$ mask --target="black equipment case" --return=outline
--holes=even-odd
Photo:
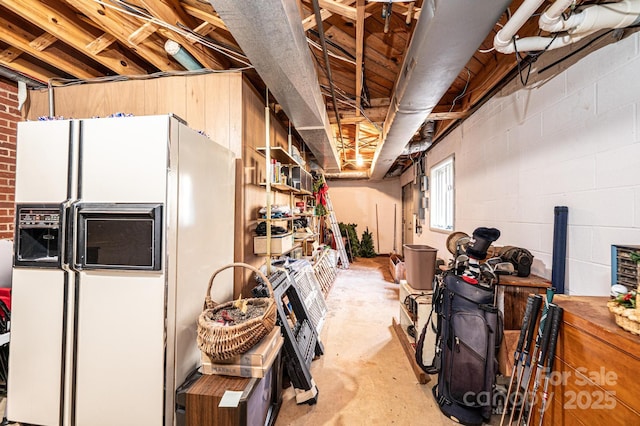
[[[438,382],[433,389],[434,396],[442,412],[447,416],[463,424],[472,425],[479,425],[491,416],[495,378],[498,367],[497,354],[502,338],[502,320],[499,310],[494,304],[494,293],[493,286],[489,287],[465,282],[461,277],[453,274],[446,274],[442,282],[442,288],[437,290],[439,297],[434,302],[438,316],[438,334],[435,366],[439,366]]]

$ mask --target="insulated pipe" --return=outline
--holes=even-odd
[[[165,51],[176,59],[180,64],[188,70],[192,71],[202,69],[203,67],[191,54],[178,43],[172,40],[168,39],[164,45]]]
[[[496,35],[494,38],[494,47],[498,52],[505,53],[513,53],[513,50],[509,51],[505,51],[512,44],[512,40],[518,31],[525,23],[536,11],[545,0],[525,0],[525,2],[521,5],[504,26]]]

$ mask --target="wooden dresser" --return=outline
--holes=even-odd
[[[553,393],[544,416],[544,425],[640,425],[640,337],[627,332],[616,325],[613,316],[606,307],[608,297],[591,297],[556,295],[554,302],[564,309],[563,323],[560,330],[554,370],[557,371],[552,379],[550,389]],[[538,405],[534,414],[535,418],[534,424],[538,424]]]

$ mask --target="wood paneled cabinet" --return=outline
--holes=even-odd
[[[563,322],[560,328],[553,374],[550,381],[549,401],[543,419],[545,425],[577,425],[581,426],[602,425],[640,425],[640,382],[637,377],[640,366],[640,337],[627,332],[615,324],[615,320],[606,305],[608,297],[587,297],[558,295],[553,299],[555,303],[564,309]],[[536,404],[533,424],[538,424],[540,404]]]
[[[504,330],[520,330],[529,294],[545,294],[547,289],[552,285],[549,281],[541,277],[533,275],[526,277],[520,277],[508,275],[501,275],[499,281],[499,283],[496,289],[496,303],[504,315]]]
[[[279,353],[271,366],[262,378],[248,378],[217,375],[204,375],[196,373],[191,380],[179,388],[176,400],[177,426],[273,426],[282,402],[282,365],[281,356]]]

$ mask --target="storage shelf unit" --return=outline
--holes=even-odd
[[[296,197],[305,197],[312,194],[312,177],[284,148],[271,146],[269,150],[265,147],[257,147],[257,151],[265,156],[268,174],[267,178],[272,180],[267,186],[267,182],[260,182],[261,186],[267,187],[267,201],[271,202],[270,192],[279,192],[289,195],[289,206],[293,212]],[[276,236],[270,235],[271,241],[265,248],[255,240],[260,237],[254,237],[254,254],[269,257],[278,257],[290,253],[297,248],[302,248],[305,243],[315,237],[308,237],[295,239],[291,247],[277,249]],[[289,231],[293,231],[293,221],[300,218],[306,218],[314,216],[307,214],[294,214],[290,217],[266,218],[258,218],[256,222],[266,222],[269,229],[274,222],[285,222]],[[276,167],[271,161],[277,161],[280,167],[275,176],[272,167]],[[276,241],[276,248],[272,247]]]
[[[301,194],[308,195],[312,194],[313,181],[311,175],[284,149],[280,147],[271,147],[270,152],[270,157],[278,162],[282,165],[287,177],[287,183],[271,183],[272,187],[282,191],[289,191]],[[258,147],[256,150],[266,156],[266,147]],[[260,184],[266,186],[266,182]]]
[[[630,290],[637,289],[640,281],[640,263],[633,261],[631,257],[633,253],[640,256],[640,246],[636,245],[611,245],[611,281],[612,285],[619,284],[626,286]]]

